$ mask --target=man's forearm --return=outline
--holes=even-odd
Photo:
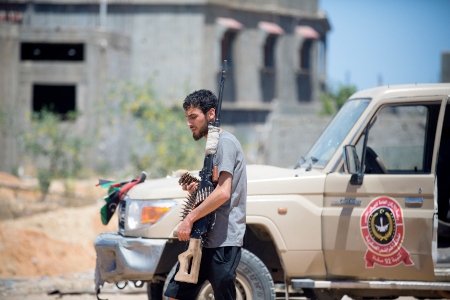
[[[219,189],[215,189],[200,205],[189,213],[184,219],[178,228],[177,232],[179,241],[185,241],[189,240],[193,225],[198,220],[214,211],[224,203],[228,200],[227,193],[229,196],[229,193],[224,192]]]
[[[219,181],[217,186],[212,192],[198,207],[191,211],[187,217],[189,221],[192,225],[196,221],[214,211],[229,199],[231,195],[232,177],[231,173],[225,172],[221,172],[219,177]]]
[[[186,217],[191,224],[203,217],[214,211],[224,203],[230,198],[230,193],[223,188],[217,187],[205,200]]]

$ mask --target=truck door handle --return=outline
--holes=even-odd
[[[407,207],[421,207],[423,204],[423,197],[405,197],[405,203]]]

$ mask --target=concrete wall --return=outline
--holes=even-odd
[[[24,118],[24,115],[19,113],[18,93],[17,86],[18,88],[19,72],[18,61],[17,57],[19,52],[19,26],[2,26],[0,23],[0,69],[2,70],[0,73],[0,143],[1,147],[0,154],[0,170],[11,172],[16,171],[13,166],[17,168],[17,162],[20,156],[20,149],[17,140],[17,135],[20,130],[22,122],[20,120]]]
[[[163,1],[130,1],[125,4],[119,1],[111,1],[104,5],[95,2],[77,1],[81,4],[68,4],[63,1],[56,1],[45,4],[30,3],[23,8],[27,25],[33,28],[89,29],[104,28],[109,31],[121,33],[130,37],[131,77],[140,82],[152,80],[160,97],[168,101],[178,101],[184,97],[187,91],[200,88],[217,89],[217,74],[220,70],[220,43],[224,30],[216,21],[218,17],[232,18],[242,23],[245,28],[237,35],[236,46],[236,90],[237,102],[261,102],[260,72],[262,61],[262,49],[266,35],[258,28],[258,22],[263,21],[276,23],[285,30],[286,35],[280,36],[277,43],[277,90],[282,92],[276,96],[284,102],[293,101],[296,97],[295,72],[298,65],[297,57],[302,41],[295,33],[294,27],[304,22],[314,27],[322,36],[326,35],[328,23],[317,11],[317,1],[282,1],[266,0],[262,2],[256,1],[181,1],[175,5],[171,2],[167,4]]]
[[[110,80],[127,80],[130,75],[129,66],[130,62],[129,37],[99,30],[37,29],[5,25],[1,26],[2,40],[0,47],[2,62],[11,72],[2,72],[0,76],[0,91],[3,107],[8,109],[8,113],[1,123],[2,133],[2,146],[5,142],[5,152],[1,153],[8,159],[2,159],[1,169],[10,172],[17,168],[24,151],[19,146],[20,138],[27,126],[27,121],[32,112],[33,88],[34,84],[55,85],[75,85],[76,97],[76,108],[82,115],[72,124],[73,130],[83,134],[88,140],[95,135],[99,124],[96,118],[99,103],[104,96]],[[20,61],[20,42],[43,42],[41,41],[57,43],[72,43],[76,42],[85,44],[85,60],[80,62],[48,61]],[[127,158],[125,153],[114,152],[111,157],[124,164]],[[92,155],[88,155],[87,159],[95,160]],[[120,148],[108,144],[107,148]],[[117,140],[115,144],[120,145],[121,141]],[[124,133],[120,133],[116,136],[120,137]],[[108,142],[114,142],[114,138]]]
[[[319,116],[315,114],[301,114],[297,115],[291,114],[273,113],[266,124],[266,129],[264,133],[263,143],[264,147],[264,161],[268,164],[283,167],[293,167],[302,156],[305,156],[331,119],[331,116]]]

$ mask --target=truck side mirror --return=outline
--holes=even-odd
[[[348,173],[352,174],[350,181],[351,185],[361,185],[363,181],[363,174],[360,161],[357,154],[356,147],[353,145],[346,145],[343,150],[344,154],[344,162],[346,170]]]
[[[356,151],[356,147],[352,145],[348,145],[344,146],[344,159],[345,163],[346,171],[351,174],[356,174],[359,172],[360,168],[360,164],[358,156]]]
[[[346,169],[348,173],[352,174],[350,181],[350,184],[355,185],[361,185],[363,182],[364,175],[363,171],[364,165],[366,158],[366,154],[368,138],[369,130],[370,126],[374,124],[376,117],[373,122],[369,122],[366,126],[364,130],[364,139],[362,151],[362,158],[360,162],[356,151],[356,147],[353,145],[348,145],[344,146],[344,160]]]

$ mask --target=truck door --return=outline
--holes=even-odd
[[[334,278],[351,277],[362,279],[434,280],[434,265],[432,257],[432,245],[435,241],[433,231],[434,227],[435,209],[434,195],[435,189],[435,161],[437,140],[435,142],[436,131],[440,132],[439,119],[444,117],[440,113],[442,98],[434,102],[424,101],[408,101],[380,106],[375,114],[370,120],[368,134],[363,182],[355,185],[350,183],[351,174],[346,173],[343,166],[339,171],[328,174],[325,185],[324,206],[322,218],[324,256],[328,274]],[[364,130],[353,140],[360,160],[364,142]]]

